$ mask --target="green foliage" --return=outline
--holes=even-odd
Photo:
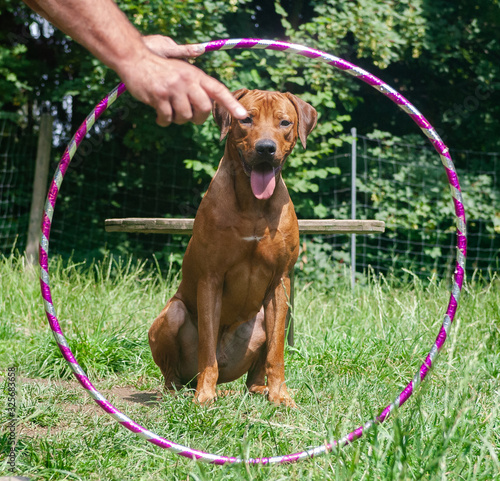
[[[8,102],[12,102],[13,105],[20,106],[24,100],[18,94],[23,90],[30,90],[29,84],[19,78],[17,73],[22,63],[26,69],[29,64],[25,60],[25,56],[27,49],[25,45],[15,45],[11,50],[0,45],[0,107],[4,105]]]
[[[125,12],[136,27],[144,34],[162,34],[167,35],[183,43],[193,43],[207,41],[211,39],[226,35],[226,29],[224,23],[224,18],[226,14],[236,13],[239,7],[243,7],[250,0],[232,0],[228,2],[220,0],[211,1],[199,0],[189,0],[183,1],[179,0],[138,2],[131,0],[122,0],[117,2],[121,9]]]
[[[346,3],[339,0],[328,0],[321,2],[312,2],[316,16],[309,22],[301,25],[294,37],[307,41],[314,40],[328,51],[335,52],[342,56],[343,53],[356,52],[356,57],[369,59],[380,68],[386,68],[389,64],[399,61],[407,54],[417,58],[421,54],[425,33],[425,21],[423,17],[423,1],[389,1],[357,0]]]
[[[276,36],[335,54],[369,70],[400,90],[431,120],[451,148],[499,150],[499,98],[500,10],[498,0],[424,2],[368,0],[287,1],[262,3],[248,0],[154,0],[144,1],[122,0],[117,3],[141,32],[168,34],[181,44],[231,36]],[[77,232],[81,220],[74,215],[89,184],[99,192],[86,205],[83,222],[96,228],[104,217],[128,215],[129,206],[143,201],[130,200],[130,193],[147,189],[149,179],[175,179],[176,189],[165,192],[157,184],[154,216],[192,216],[223,153],[216,126],[210,120],[202,126],[185,125],[161,129],[155,123],[155,113],[126,94],[97,124],[97,129],[79,150],[64,190],[64,205],[59,207],[55,222],[63,216],[75,240],[71,248],[82,253],[88,242]],[[282,52],[234,51],[205,54],[194,63],[235,90],[240,87],[291,91],[317,108],[320,122],[309,138],[307,151],[297,146],[283,173],[300,217],[347,217],[349,202],[346,198],[341,206],[333,208],[330,197],[342,184],[348,165],[332,165],[332,154],[349,140],[348,129],[355,124],[360,135],[382,135],[386,145],[393,141],[414,143],[415,124],[375,90],[325,64]],[[5,0],[0,6],[0,116],[16,120],[28,135],[36,133],[37,116],[43,107],[52,111],[56,122],[55,146],[62,148],[88,112],[118,81],[116,75],[93,58],[88,52],[36,15],[23,3]],[[451,206],[442,172],[434,158],[422,153],[422,157],[396,172],[373,172],[359,184],[360,191],[373,196],[371,206],[378,209],[376,216],[386,221],[392,237],[408,231],[412,243],[431,239],[435,230],[450,231]],[[491,175],[478,176],[472,166],[459,170],[471,229],[485,223],[491,237],[499,231],[498,189]],[[16,195],[21,219],[26,218],[30,187],[29,183]],[[143,244],[122,235],[118,252],[130,252]],[[435,185],[425,192],[417,186],[420,176],[435,178]],[[393,179],[410,185],[404,193],[391,189]],[[84,252],[84,256],[101,255],[106,250],[104,238],[98,251]],[[391,155],[383,148],[370,154],[381,157]],[[431,260],[444,253],[430,247]],[[322,246],[317,257],[326,258],[328,249]],[[99,162],[99,173],[91,166]],[[404,159],[403,150],[395,156]],[[255,25],[266,19],[266,26]]]
[[[399,62],[391,64],[387,69],[388,78],[395,78],[398,86],[412,96],[417,105],[433,123],[448,144],[456,148],[489,151],[498,151],[500,147],[499,137],[493,133],[499,131],[498,108],[500,96],[500,75],[498,58],[500,43],[500,5],[498,1],[483,0],[476,2],[461,0],[453,2],[439,0],[422,4],[422,12],[425,34],[422,40],[421,54],[417,57],[406,55]],[[383,130],[393,130],[380,125]]]
[[[389,159],[393,162],[381,162],[376,164],[366,176],[358,179],[358,189],[371,197],[375,218],[386,221],[387,239],[405,238],[405,242],[415,245],[426,245],[425,254],[429,259],[429,264],[450,256],[450,264],[453,260],[455,254],[444,249],[449,235],[455,231],[455,211],[446,175],[434,150],[424,147],[408,161],[408,151],[401,139],[378,132],[371,137],[383,139],[383,144],[368,149],[367,153],[372,159]],[[500,210],[500,198],[496,189],[492,188],[492,177],[461,169],[456,169],[463,193],[463,201],[470,231],[474,232],[477,221],[483,222],[487,225],[486,229],[490,236],[494,236]],[[390,253],[385,255],[387,264],[392,262]],[[398,264],[393,267],[405,267]]]

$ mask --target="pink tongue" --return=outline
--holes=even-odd
[[[253,169],[251,173],[251,185],[252,191],[254,195],[257,199],[266,199],[270,198],[274,191],[276,184],[274,169],[267,169],[263,171],[259,170]]]

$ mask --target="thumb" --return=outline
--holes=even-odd
[[[147,47],[159,56],[166,58],[181,58],[196,57],[204,53],[205,51],[204,47],[200,44],[179,45],[169,37],[158,35],[152,35],[150,36],[144,36],[143,40]]]
[[[196,57],[204,53],[205,51],[204,47],[200,44],[192,44],[188,45],[170,45],[164,49],[164,51],[160,55],[166,58],[177,58]]]

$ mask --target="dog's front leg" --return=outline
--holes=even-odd
[[[198,374],[197,387],[195,397],[195,401],[201,404],[208,403],[216,398],[216,387],[219,373],[217,359],[216,355],[220,322],[222,298],[222,283],[219,279],[212,277],[208,277],[199,280],[197,290],[198,326],[199,341],[198,346]]]
[[[290,279],[288,277],[283,279],[274,290],[274,294],[264,306],[266,333],[267,343],[266,370],[269,401],[277,405],[282,403],[291,407],[297,407],[289,394],[285,382],[284,359],[285,330],[287,311],[288,311],[287,296],[290,292]]]

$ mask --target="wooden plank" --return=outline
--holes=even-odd
[[[385,224],[383,221],[373,220],[348,220],[326,219],[299,219],[299,230],[301,234],[357,234],[380,233],[385,232]]]
[[[193,226],[194,219],[178,218],[118,218],[118,219],[105,219],[105,228],[107,232],[151,233],[154,234],[191,234]],[[376,220],[354,220],[310,219],[299,219],[299,230],[301,234],[370,234],[383,233],[385,230],[385,222]]]
[[[117,219],[105,219],[105,231],[110,232],[149,233],[156,234],[192,234],[194,219],[176,218],[119,218]]]

